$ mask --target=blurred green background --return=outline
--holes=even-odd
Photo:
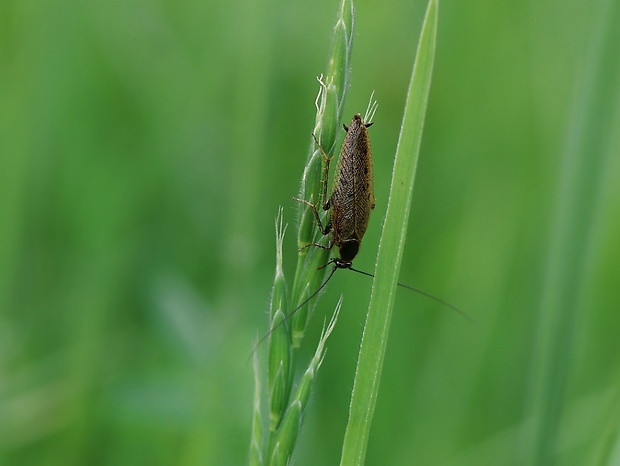
[[[318,75],[323,71],[338,1],[119,1],[99,2],[14,0],[0,2],[0,463],[10,465],[104,464],[109,465],[244,465],[250,434],[253,381],[248,357],[255,337],[264,333],[275,261],[274,219],[280,205],[289,228],[285,248],[285,271],[294,272],[296,196],[313,128]],[[473,324],[428,299],[399,290],[366,464],[516,464],[524,422],[549,247],[556,239],[551,229],[559,200],[556,194],[565,156],[584,113],[578,103],[584,92],[604,1],[486,2],[441,1],[437,54],[401,280],[457,304],[476,320]],[[588,107],[587,125],[604,129],[582,148],[612,154],[594,173],[596,192],[586,203],[588,234],[578,279],[577,317],[571,340],[559,455],[561,464],[587,465],[594,456],[620,381],[618,364],[620,320],[620,194],[619,127],[618,55],[610,54],[595,71],[594,85],[614,91]],[[364,110],[372,89],[379,103],[372,136],[377,206],[355,267],[372,272],[404,103],[425,2],[358,0],[350,87],[344,119]],[[311,355],[323,320],[343,294],[343,309],[317,382],[294,461],[301,466],[338,463],[361,332],[371,285],[368,278],[339,271],[323,297],[309,329],[303,354]]]

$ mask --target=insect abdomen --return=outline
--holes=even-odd
[[[370,213],[375,206],[371,148],[367,127],[362,120],[360,115],[356,114],[347,129],[347,134],[342,148],[333,188],[329,203],[331,210],[331,222],[334,236],[333,241],[339,248],[342,260],[351,261],[359,249],[359,245],[367,229]]]

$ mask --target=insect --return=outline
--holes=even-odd
[[[326,246],[319,243],[309,243],[303,248],[313,246],[332,251],[334,245],[338,247],[340,257],[332,257],[322,268],[334,263],[332,270],[317,290],[313,293],[290,313],[289,317],[311,300],[326,286],[337,269],[346,269],[375,278],[372,274],[353,268],[353,260],[359,252],[363,237],[367,229],[371,211],[375,208],[376,202],[374,192],[374,185],[372,163],[372,154],[368,129],[374,122],[365,122],[359,114],[355,114],[349,126],[343,125],[347,134],[343,143],[331,195],[327,199],[327,190],[329,170],[331,159],[324,151],[315,135],[313,134],[316,143],[323,155],[325,162],[322,195],[322,209],[330,212],[327,224],[323,226],[318,210],[318,206],[304,199],[293,198],[309,206],[313,212],[319,229],[324,236],[329,235],[329,244]],[[458,308],[429,293],[398,282],[397,285],[428,297],[452,309],[470,320],[472,320]],[[370,106],[365,115],[373,115],[376,108],[376,103]]]
[[[343,125],[347,133],[342,147],[334,185],[331,195],[327,200],[327,190],[330,160],[313,133],[313,136],[325,159],[325,164],[322,197],[324,211],[331,211],[328,222],[325,228],[321,221],[317,206],[306,200],[294,198],[296,200],[306,204],[313,210],[319,229],[323,235],[331,235],[328,247],[318,243],[310,243],[304,247],[314,246],[330,250],[336,245],[339,250],[339,257],[331,259],[325,266],[331,263],[337,268],[351,268],[353,260],[359,251],[363,237],[366,231],[371,213],[376,204],[374,192],[371,149],[368,129],[373,123],[364,123],[360,114],[355,114],[349,127]]]
[[[373,274],[353,268],[353,260],[359,252],[362,240],[367,229],[371,211],[376,207],[372,163],[372,155],[368,129],[374,122],[365,122],[359,114],[355,114],[349,126],[343,125],[347,134],[342,145],[340,156],[330,197],[327,198],[329,167],[332,158],[327,155],[315,135],[312,135],[324,158],[325,163],[321,199],[316,205],[306,200],[297,198],[293,199],[306,205],[312,209],[319,229],[324,236],[330,235],[328,246],[314,242],[306,244],[302,249],[312,246],[330,250],[337,245],[340,257],[334,257],[318,269],[326,267],[330,264],[334,265],[327,277],[318,288],[274,327],[256,344],[255,348],[277,328],[311,300],[324,288],[338,269],[347,269],[374,278]],[[447,302],[427,292],[398,282],[398,286],[423,295],[455,311],[471,321],[464,312]],[[330,213],[327,224],[323,227],[318,208],[319,206]],[[365,119],[371,119],[376,107],[376,103],[367,110]]]

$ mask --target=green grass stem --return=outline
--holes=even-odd
[[[377,397],[395,294],[404,246],[418,156],[430,86],[435,52],[438,0],[430,0],[423,23],[408,93],[395,159],[389,200],[376,262],[375,278],[360,350],[350,407],[348,423],[345,434],[341,462],[342,466],[360,465],[364,463],[371,423]]]
[[[316,100],[317,111],[313,133],[329,157],[333,156],[348,87],[354,26],[354,8],[352,0],[341,0],[332,36],[332,41],[325,75],[319,77],[320,90]],[[327,262],[329,255],[328,250],[312,247],[303,248],[309,243],[319,242],[322,238],[312,211],[307,205],[300,203],[299,212],[298,247],[303,249],[299,251],[296,274],[292,290],[292,303],[296,306],[303,302],[311,292],[319,287],[326,273],[326,269],[316,270]],[[324,155],[309,134],[310,142],[309,156],[303,174],[299,197],[317,205],[322,201],[320,197],[324,172]],[[301,308],[292,318],[292,331],[293,349],[301,344],[310,309],[317,305],[315,301]]]
[[[276,269],[271,304],[268,352],[268,393],[269,433],[268,440],[263,438],[259,420],[254,418],[250,448],[250,461],[255,464],[261,460],[274,465],[286,465],[292,454],[300,428],[314,378],[323,356],[325,342],[335,323],[334,319],[320,340],[315,357],[293,393],[296,363],[296,350],[301,344],[309,314],[308,309],[316,305],[316,300],[298,309],[299,304],[305,301],[312,291],[319,287],[327,270],[321,267],[328,261],[329,251],[314,247],[303,247],[323,239],[311,207],[300,202],[299,215],[298,240],[299,251],[296,271],[291,292],[291,299],[288,299],[287,283],[282,266],[282,244],[284,232],[281,209],[276,220]],[[321,195],[326,161],[322,151],[315,143],[314,136],[319,140],[322,148],[332,154],[348,85],[349,65],[353,35],[354,10],[352,0],[341,0],[333,32],[326,74],[319,77],[320,88],[316,103],[317,112],[309,154],[302,178],[299,198],[318,206],[322,200]],[[255,400],[254,414],[256,418],[257,409]],[[341,307],[338,303],[336,314]]]

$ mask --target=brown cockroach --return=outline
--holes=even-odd
[[[330,212],[327,225],[323,226],[318,210],[318,206],[306,200],[295,198],[294,199],[307,205],[312,209],[319,229],[324,236],[329,235],[329,244],[326,246],[319,243],[309,243],[303,248],[313,246],[330,250],[336,245],[340,256],[331,258],[322,268],[330,264],[335,264],[331,272],[317,290],[289,314],[290,316],[312,299],[326,286],[337,269],[348,269],[374,278],[374,275],[352,267],[353,260],[359,251],[363,237],[367,229],[371,211],[376,207],[372,162],[372,154],[368,129],[374,122],[364,122],[360,114],[355,114],[349,127],[343,124],[346,134],[341,150],[331,195],[327,199],[327,190],[330,160],[313,133],[314,138],[325,159],[325,163],[322,194],[322,209]],[[426,296],[454,310],[468,319],[472,320],[458,308],[426,292],[398,282],[399,286]],[[370,106],[367,114],[373,115],[375,107]]]
[[[372,157],[368,129],[373,123],[364,123],[360,114],[355,114],[349,127],[343,125],[347,134],[342,146],[335,180],[331,195],[327,200],[327,190],[330,160],[313,133],[313,136],[325,159],[325,164],[322,197],[324,211],[330,211],[329,219],[327,225],[323,227],[318,211],[317,206],[305,200],[295,198],[295,200],[306,204],[313,210],[319,229],[323,235],[330,235],[330,240],[327,247],[318,243],[310,243],[304,247],[314,246],[330,250],[336,245],[339,250],[340,257],[331,259],[326,265],[333,263],[336,268],[351,268],[353,260],[359,251],[362,239],[367,229],[371,211],[375,208],[374,184],[373,180]]]

